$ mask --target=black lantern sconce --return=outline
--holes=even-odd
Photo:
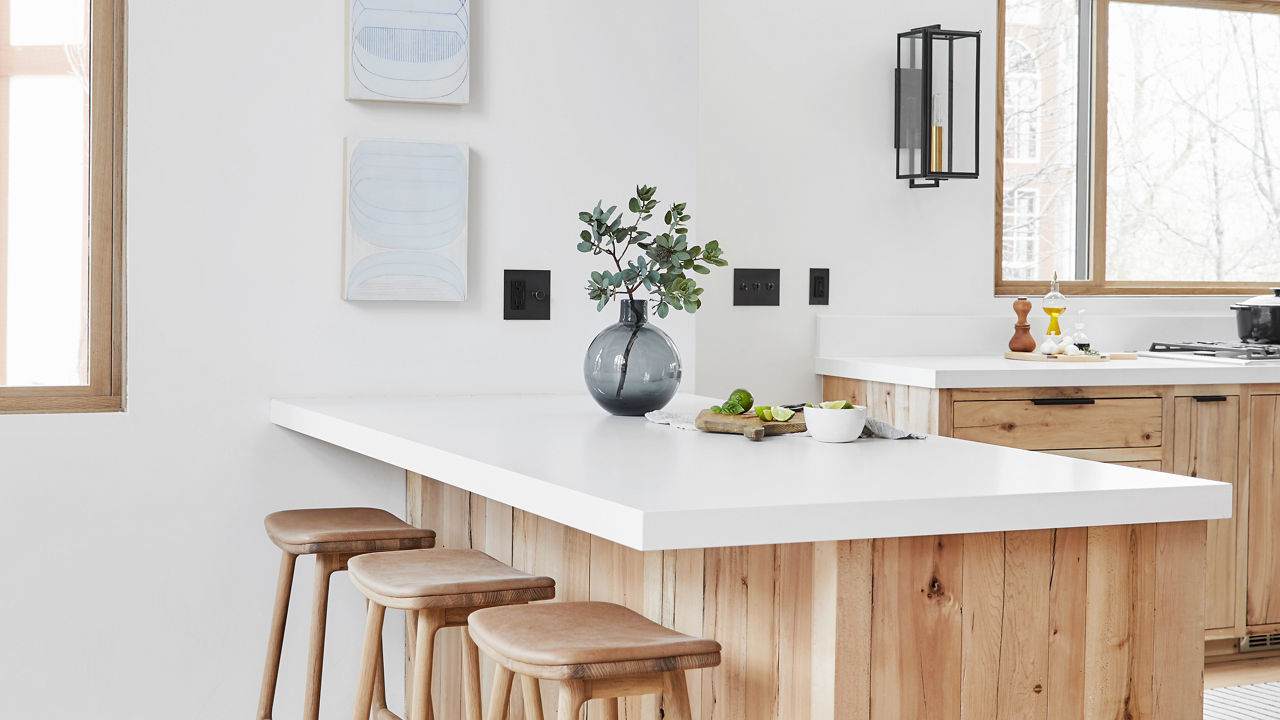
[[[899,33],[895,77],[895,140],[898,179],[908,179],[911,188],[937,188],[942,180],[978,178],[980,97],[980,32],[945,30],[938,24]]]

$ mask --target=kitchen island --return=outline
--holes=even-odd
[[[825,445],[802,437],[775,437],[756,444],[736,436],[702,434],[605,414],[584,396],[528,396],[505,401],[476,397],[276,399],[270,414],[276,424],[406,469],[409,520],[436,529],[440,546],[477,548],[517,567],[558,579],[558,599],[617,601],[682,632],[713,637],[724,645],[723,665],[691,675],[694,716],[707,720],[754,718],[1000,718],[1200,718],[1205,520],[1231,515],[1230,485],[946,438]],[[436,698],[438,718],[460,717],[460,651],[456,638],[442,636]],[[660,698],[628,701],[626,717],[658,718]],[[705,408],[713,399],[681,395],[674,405]]]

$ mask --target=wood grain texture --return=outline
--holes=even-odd
[[[1055,405],[1038,405],[1026,400],[967,401],[954,403],[953,437],[1028,450],[1157,447],[1162,444],[1162,401],[1158,398],[1101,398],[1090,404]]]
[[[1199,686],[1203,601],[1205,523],[1067,529],[641,553],[411,474],[409,518],[434,525],[442,545],[461,541],[495,556],[509,552],[516,567],[557,577],[561,600],[573,598],[618,601],[687,634],[715,637],[724,647],[721,666],[687,673],[691,716],[699,720],[753,720],[909,718],[949,720],[1077,720],[1182,717]],[[623,700],[618,717],[647,720],[678,716],[681,707],[656,694]],[[463,688],[460,646],[455,684],[436,684],[439,718],[461,717]],[[540,692],[544,716],[553,717],[560,687],[544,680]],[[518,683],[507,702],[511,717],[526,718]],[[481,676],[485,697],[493,697],[493,665],[485,661]],[[604,705],[591,701],[584,710],[590,720],[605,718]]]
[[[842,378],[831,376],[823,376],[823,400],[844,400],[868,407],[868,416],[888,422],[900,428],[913,432],[939,434],[944,414],[941,401],[942,394],[947,391]]]
[[[1235,510],[1232,518],[1209,521],[1206,581],[1206,629],[1237,628],[1243,632],[1243,618],[1237,618],[1237,593],[1244,583],[1238,575],[1237,548],[1239,518],[1246,506],[1244,494],[1239,492],[1237,470],[1239,457],[1240,401],[1239,396],[1230,396],[1223,402],[1199,402],[1191,397],[1179,397],[1174,400],[1175,409],[1174,456],[1173,473],[1225,482],[1236,485]]]
[[[1249,461],[1248,570],[1246,619],[1249,626],[1280,623],[1280,550],[1280,480],[1280,396],[1252,396],[1249,435]]]

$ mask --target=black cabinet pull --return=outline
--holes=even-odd
[[[1046,398],[1042,399],[1033,399],[1032,402],[1035,405],[1090,405],[1095,404],[1095,400],[1091,398]]]
[[[1195,396],[1194,399],[1198,402],[1226,402],[1228,398],[1222,395],[1210,395],[1208,396]]]

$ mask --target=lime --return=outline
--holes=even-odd
[[[825,401],[820,404],[821,408],[826,409],[852,409],[854,406],[846,400],[838,400],[836,401]]]
[[[752,409],[754,401],[752,394],[746,389],[739,388],[733,391],[730,395],[726,404],[732,403],[736,404],[742,408],[742,412]]]
[[[795,414],[795,412],[785,407],[779,406],[773,406],[766,411],[771,413],[774,420],[784,422],[792,418]]]
[[[771,412],[771,408],[762,406],[755,408],[755,412],[758,418],[764,421],[771,421],[775,419]]]

